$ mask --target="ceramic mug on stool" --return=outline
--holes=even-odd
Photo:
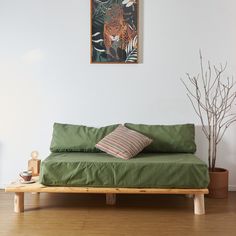
[[[32,171],[24,171],[19,174],[21,178],[25,181],[30,181],[32,177]]]

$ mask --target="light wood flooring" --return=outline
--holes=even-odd
[[[127,236],[131,235],[140,236],[138,235],[150,236],[155,235],[160,236],[164,235],[173,236],[183,235],[184,236],[192,235],[201,236],[236,236],[236,192],[231,192],[228,199],[210,199],[206,198],[205,202],[206,206],[206,215],[200,216],[193,215],[193,200],[183,196],[159,195],[117,195],[117,206],[107,206],[105,203],[105,195],[101,194],[54,194],[42,193],[39,195],[25,194],[25,212],[18,214],[13,212],[13,200],[14,194],[5,192],[0,189],[0,236],[71,236],[96,235],[111,236],[120,235]]]

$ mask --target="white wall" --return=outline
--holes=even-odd
[[[141,9],[143,17],[142,21],[143,29],[139,30],[143,33],[143,63],[138,65],[89,65],[90,4],[88,0],[0,0],[0,183],[1,187],[16,177],[18,172],[26,168],[30,153],[34,149],[39,151],[43,160],[49,152],[53,121],[100,126],[115,123],[129,122],[140,123],[167,124],[191,122],[200,124],[187,98],[179,77],[185,77],[185,72],[198,73],[199,69],[198,49],[202,48],[203,55],[215,63],[228,61],[228,68],[231,74],[236,75],[236,13],[236,0],[144,0]],[[236,188],[236,126],[233,126],[226,135],[220,148],[218,165],[230,169],[230,186]],[[203,160],[206,156],[205,148],[206,142],[202,137],[202,133],[197,131],[198,153]]]

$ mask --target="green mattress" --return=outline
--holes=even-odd
[[[124,187],[147,188],[206,188],[209,182],[208,169],[207,165],[193,154],[171,154],[149,153],[142,153],[134,158],[129,160],[124,160],[113,157],[103,153],[87,153],[75,152],[73,153],[53,153],[42,162],[40,174],[40,182],[45,185],[50,186],[78,186],[101,187]]]

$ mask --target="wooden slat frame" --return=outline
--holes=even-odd
[[[8,192],[31,192],[52,193],[99,193],[103,194],[105,193],[124,194],[206,194],[208,193],[208,189],[170,189],[148,188],[108,188],[86,187],[53,187],[55,186],[50,187],[41,185],[42,186],[39,185],[35,186],[10,186],[6,187],[5,191]]]
[[[7,192],[35,192],[56,193],[100,193],[105,194],[103,193],[125,194],[206,194],[208,193],[208,189],[179,189],[169,188],[171,189],[165,188],[121,188],[99,187],[63,187],[49,186],[45,186],[39,183],[37,178],[35,178],[36,182],[37,183],[29,184],[22,184],[18,181],[14,182],[5,188],[6,193]]]
[[[194,213],[198,215],[206,214],[205,213],[204,198],[204,194],[208,194],[208,189],[176,189],[170,188],[172,189],[152,188],[124,188],[90,187],[65,187],[45,186],[39,183],[36,177],[36,182],[32,184],[22,184],[19,182],[14,182],[5,188],[5,192],[14,192],[15,194],[14,207],[14,211],[18,213],[24,211],[24,193],[30,192],[37,193],[87,193],[106,194],[106,202],[110,205],[114,205],[116,201],[116,194],[185,194],[189,194],[194,195],[193,202],[194,200]]]

